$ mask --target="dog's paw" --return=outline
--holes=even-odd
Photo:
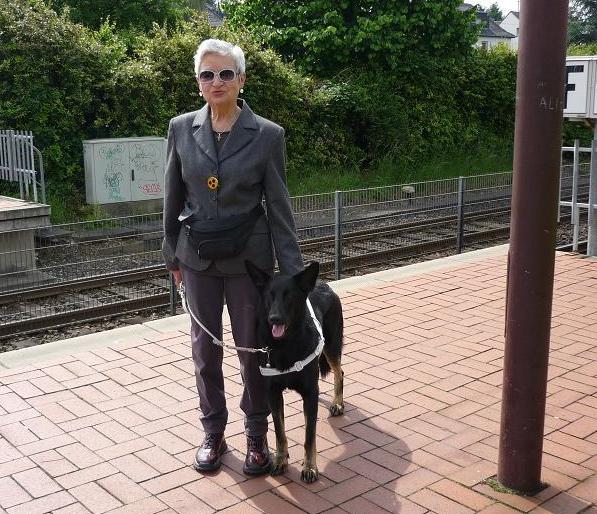
[[[333,403],[329,408],[329,409],[331,416],[338,416],[343,414],[344,412],[344,404]]]
[[[318,478],[318,472],[317,468],[310,468],[304,467],[301,472],[301,480],[306,483],[311,483],[315,482]]]
[[[288,455],[284,456],[282,455],[276,454],[273,459],[272,464],[270,470],[270,475],[274,476],[282,474],[285,470],[287,466],[288,460]]]

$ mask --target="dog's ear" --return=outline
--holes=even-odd
[[[303,292],[308,293],[314,288],[319,272],[319,264],[317,261],[313,261],[302,271],[295,275],[294,274],[294,278],[300,288]]]
[[[272,277],[266,272],[262,270],[250,261],[245,259],[245,267],[250,277],[255,285],[258,289],[262,289],[268,284]]]

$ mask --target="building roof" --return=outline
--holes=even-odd
[[[208,5],[204,8],[207,13],[208,21],[211,26],[217,27],[222,25],[225,17],[224,13],[215,6]]]
[[[483,24],[479,36],[481,37],[514,38],[516,36],[505,30],[499,26],[499,24],[489,17],[488,13],[478,10],[476,14],[476,24]]]
[[[475,24],[482,25],[479,37],[512,38],[515,38],[516,36],[505,30],[495,21],[489,17],[488,13],[483,10],[479,5],[475,5],[464,3],[457,7],[459,11],[464,12],[468,11],[471,9],[476,8],[476,15]],[[518,12],[510,11],[517,16],[518,16]]]
[[[519,13],[519,11],[509,11],[507,15],[506,16],[509,14],[513,14],[516,18],[520,18]]]

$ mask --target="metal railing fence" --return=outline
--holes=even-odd
[[[54,284],[98,277],[163,264],[161,253],[162,227],[161,213],[113,218],[55,225],[26,230],[13,230],[0,233],[0,292],[17,289],[29,289],[50,283]],[[32,249],[30,243],[32,233],[34,242]],[[7,282],[13,285],[7,288]]]
[[[42,153],[33,145],[33,134],[29,131],[0,130],[0,180],[18,183],[20,196],[22,200],[46,203],[43,160]],[[36,169],[36,156],[39,169]],[[38,197],[38,187],[41,191]]]
[[[573,230],[572,245],[573,251],[578,251],[581,234],[587,238],[587,255],[597,256],[597,140],[593,140],[591,147],[581,147],[577,139],[573,147],[562,147],[562,156],[572,154],[573,164],[565,167],[562,171],[560,179],[560,192],[558,214],[558,220],[564,215],[569,214]],[[590,162],[581,163],[581,157],[590,155]],[[581,216],[586,212],[586,217]]]
[[[423,255],[436,254],[441,245],[443,255],[478,248],[497,238],[508,239],[512,173],[493,174],[294,197],[290,200],[294,210],[299,241],[306,260],[319,260],[326,275],[339,278],[351,271],[371,270],[371,266],[384,267],[390,262],[414,260]],[[41,227],[25,231],[13,230],[0,233],[0,324],[47,315],[52,309],[35,301],[14,305],[18,294],[81,283],[80,290],[63,295],[59,309],[94,309],[99,305],[163,293],[168,284],[161,253],[162,231],[162,213],[155,213]],[[570,170],[565,166],[562,173],[562,198],[568,198]],[[111,280],[108,288],[93,291],[91,286],[106,278]],[[580,171],[578,183],[588,189],[586,172]],[[145,272],[152,272],[151,279],[144,287],[139,281]]]

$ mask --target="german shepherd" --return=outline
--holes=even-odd
[[[284,427],[283,389],[296,390],[302,396],[305,421],[304,461],[300,480],[309,483],[313,482],[319,477],[316,462],[316,427],[319,395],[318,372],[324,377],[332,370],[334,374],[334,399],[329,409],[332,416],[338,416],[344,412],[343,393],[343,372],[341,368],[341,358],[343,342],[343,317],[340,299],[327,284],[317,280],[320,265],[315,261],[294,276],[272,276],[258,268],[249,261],[245,261],[247,271],[260,293],[261,298],[258,316],[258,340],[261,347],[270,349],[268,359],[272,369],[283,372],[315,352],[320,340],[320,336],[308,309],[306,301],[308,296],[321,327],[325,341],[322,354],[312,360],[301,370],[265,377],[268,388],[268,399],[275,427],[276,449],[270,472],[273,476],[283,473],[288,463],[288,445]]]

